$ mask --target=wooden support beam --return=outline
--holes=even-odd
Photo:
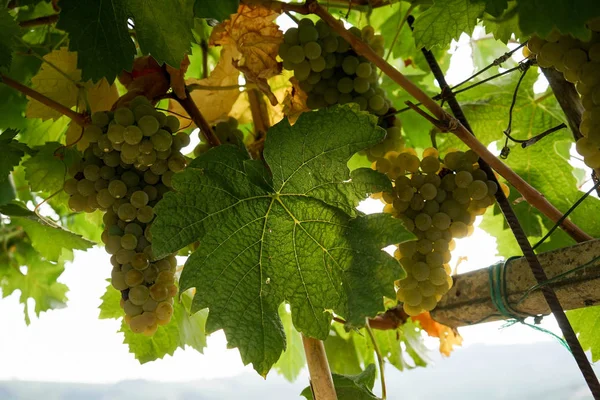
[[[430,314],[435,320],[447,326],[456,327],[509,318],[501,314],[492,302],[489,267],[467,273],[454,276],[454,285]],[[534,287],[537,283],[525,258],[521,257],[510,261],[506,267],[505,277],[506,297],[510,308],[524,315],[549,315],[550,310],[540,290],[535,290],[523,298],[529,289]],[[600,258],[590,266],[566,276],[562,279],[549,284],[556,293],[565,310],[575,309],[600,304]],[[549,279],[578,267],[600,256],[600,238],[553,251],[539,254],[538,257]]]

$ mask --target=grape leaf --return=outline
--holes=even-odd
[[[305,358],[304,349],[301,336],[294,328],[290,312],[286,310],[286,305],[282,303],[279,309],[279,313],[285,333],[286,339],[286,348],[282,355],[274,366],[275,370],[286,379],[291,382],[296,380],[306,363]]]
[[[389,16],[381,26],[381,34],[391,46],[391,41],[395,38],[394,45],[389,50],[394,58],[407,58],[414,57],[419,51],[415,45],[415,41],[412,32],[408,23],[404,18],[410,7],[412,6],[405,2],[397,2],[392,10],[385,10],[385,15]]]
[[[567,311],[568,318],[573,327],[574,331],[578,334],[578,338],[584,350],[590,350],[592,355],[592,361],[597,362],[600,358],[600,336],[597,334],[600,329],[600,306],[593,306],[595,307],[590,307]]]
[[[51,194],[62,189],[65,179],[67,179],[67,165],[71,165],[77,161],[80,157],[77,151],[71,148],[65,148],[60,143],[48,142],[38,150],[36,154],[23,163],[25,170],[25,176],[33,191],[47,193]]]
[[[0,205],[8,204],[10,202],[15,199],[16,199],[16,192],[14,187],[11,181],[9,180],[2,180],[4,181],[0,181]]]
[[[362,368],[360,355],[357,349],[364,341],[364,337],[359,337],[358,344],[356,340],[357,336],[352,332],[346,332],[341,324],[333,324],[329,335],[324,342],[326,352],[329,365],[332,372],[340,374],[357,374],[361,372]]]
[[[124,335],[124,343],[128,345],[129,349],[142,364],[151,361],[162,358],[167,354],[172,355],[179,348],[190,346],[201,353],[206,346],[205,324],[208,312],[203,310],[190,315],[189,310],[191,303],[191,294],[184,293],[180,301],[176,300],[174,304],[174,313],[170,323],[159,327],[155,334],[150,337],[133,333],[123,320],[120,330]],[[124,313],[120,306],[121,294],[109,284],[101,300],[99,319],[117,319],[122,318]]]
[[[359,169],[349,173],[346,163],[353,154],[382,140],[385,132],[376,125],[377,119],[348,106],[339,106],[302,115],[293,127],[285,119],[270,129],[265,144],[264,157],[273,177],[261,162],[249,160],[246,152],[231,146],[220,146],[195,159],[183,173],[173,176],[176,192],[167,194],[156,208],[157,218],[153,225],[153,247],[157,257],[171,253],[197,240],[202,244],[187,261],[181,277],[181,289],[197,288],[192,310],[210,308],[207,324],[207,332],[224,329],[230,346],[239,348],[244,363],[252,362],[257,371],[264,377],[285,347],[285,338],[277,310],[284,300],[290,304],[295,328],[306,335],[322,339],[327,338],[331,317],[329,309],[345,317],[350,326],[363,324],[366,316],[375,314],[383,308],[383,296],[394,297],[393,281],[403,275],[398,262],[380,250],[387,245],[407,240],[412,236],[399,221],[383,214],[359,215],[355,207],[367,194],[391,188],[388,178],[372,170]]]
[[[373,394],[371,390],[373,387],[377,371],[374,364],[369,364],[364,371],[357,375],[346,375],[332,374],[333,380],[337,395],[339,399],[358,400],[377,400],[379,398]],[[310,400],[314,399],[310,385],[302,391],[301,395]]]
[[[30,238],[33,248],[49,261],[58,261],[61,254],[64,250],[85,250],[92,247],[93,243],[46,220],[43,220],[34,213],[26,208],[24,204],[20,203],[13,203],[0,206],[0,213],[11,217],[11,219],[16,225],[21,226]]]
[[[43,63],[39,71],[32,79],[32,89],[48,97],[69,108],[75,106],[79,109],[84,108],[89,104],[91,112],[109,109],[118,98],[118,93],[115,85],[110,85],[104,78],[95,84],[82,82],[81,70],[77,68],[78,53],[70,52],[64,47],[44,56],[45,63]],[[27,118],[57,119],[62,117],[62,113],[30,98],[26,111]]]
[[[61,0],[60,5],[61,9],[60,18],[56,27],[69,33],[69,49],[78,53],[78,66],[82,71],[83,79],[97,81],[105,77],[109,82],[113,82],[115,78],[123,69],[130,70],[136,53],[135,46],[129,35],[127,24],[127,13],[125,0],[112,0],[108,2],[82,2],[78,0]]]
[[[13,47],[14,49],[14,37],[20,33],[20,27],[9,13],[7,9],[0,9],[0,32],[3,32],[0,36],[0,70],[6,69],[11,66]]]
[[[584,25],[588,20],[600,16],[600,3],[596,0],[581,0],[575,4],[569,0],[518,0],[519,25],[524,35],[538,34],[543,37],[550,33],[553,28],[557,28],[562,34],[571,34],[575,37],[585,41],[591,39],[591,31]]]
[[[0,183],[6,180],[9,174],[14,168],[20,164],[21,158],[25,155],[25,151],[29,150],[26,145],[20,143],[14,139],[18,132],[10,129],[0,133]]]
[[[34,311],[38,317],[41,312],[51,309],[65,307],[67,286],[56,281],[65,268],[62,262],[51,262],[44,258],[28,243],[20,240],[9,253],[0,253],[0,270],[3,277],[0,281],[0,287],[3,297],[7,297],[16,290],[22,292],[19,299],[25,308],[25,323],[30,324],[28,299],[33,299],[35,303]]]
[[[124,0],[129,12],[133,17],[135,24],[136,37],[143,52],[152,55],[160,64],[165,63],[178,69],[185,53],[189,52],[193,36],[192,31],[194,24],[193,0],[173,0],[169,1],[159,0]]]
[[[226,119],[232,107],[240,95],[240,90],[236,87],[226,90],[213,90],[199,89],[191,92],[191,97],[197,105],[202,111],[204,116],[208,123],[212,124],[221,119]],[[203,79],[198,79],[192,78],[186,80],[186,84],[192,88],[195,84],[205,86],[234,86],[238,84],[239,71],[233,66],[233,50],[230,48],[224,48],[221,53],[218,63],[207,78]],[[186,118],[187,114],[183,108],[177,101],[171,100],[169,103],[169,110],[180,120],[181,126],[190,126],[190,120]]]
[[[435,0],[433,6],[421,14],[414,24],[414,37],[417,48],[423,47],[430,49],[435,46],[445,46],[453,39],[457,40],[463,32],[470,35],[481,16],[486,6],[483,2],[473,2],[470,0]]]
[[[508,8],[508,0],[485,0],[486,5],[485,8],[485,12],[495,17],[500,17],[504,11]]]
[[[216,1],[196,0],[194,7],[194,13],[195,17],[202,18],[213,19],[218,21],[222,21],[228,18],[238,10],[239,0],[220,0]]]
[[[2,113],[0,113],[0,129],[12,128],[17,129],[22,129],[27,122],[23,115],[27,102],[26,97],[20,92],[4,84],[0,84],[0,109],[2,109]],[[7,73],[11,78],[23,84],[28,85],[31,78],[39,69],[41,62],[39,59],[26,55],[22,55],[15,53],[12,59],[10,69]]]

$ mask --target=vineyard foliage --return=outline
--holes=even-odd
[[[400,184],[373,149],[399,145],[408,159],[435,145],[441,159],[451,152],[469,150],[455,135],[438,131],[426,118],[405,106],[412,96],[355,52],[313,14],[289,13],[320,36],[323,49],[337,39],[329,58],[293,44],[305,38],[283,33],[298,26],[275,1],[117,0],[110,2],[4,0],[0,8],[0,289],[3,298],[18,292],[25,318],[67,305],[68,288],[59,280],[68,262],[78,269],[76,252],[107,243],[108,223],[99,207],[87,204],[75,213],[63,185],[75,176],[74,166],[96,162],[92,150],[98,143],[86,127],[99,125],[107,138],[118,118],[115,110],[131,106],[143,96],[152,101],[169,142],[165,149],[182,152],[181,171],[173,166],[168,151],[151,148],[160,141],[140,136],[134,143],[149,143],[148,163],[123,161],[126,145],[116,139],[105,145],[120,157],[113,168],[118,174],[132,167],[150,187],[145,193],[160,193],[153,204],[147,230],[136,239],[147,244],[145,264],[176,253],[179,294],[171,306],[172,320],[147,336],[133,333],[123,311],[131,289],[108,286],[100,307],[99,318],[123,319],[121,332],[132,354],[143,364],[187,346],[203,352],[208,334],[223,329],[230,347],[238,348],[243,362],[265,377],[272,368],[292,381],[305,364],[300,335],[323,339],[336,385],[349,398],[374,398],[375,347],[388,363],[401,370],[428,365],[424,334],[440,338],[440,351],[447,355],[462,341],[457,332],[432,320],[428,313],[402,319],[388,330],[373,330],[374,347],[364,321],[399,307],[395,290],[407,274],[400,262],[382,249],[420,237],[394,212],[366,215],[356,209],[362,200],[393,192]],[[545,37],[556,31],[583,41],[593,38],[585,22],[600,15],[600,2],[504,0],[320,1],[333,16],[358,29],[351,32],[378,48],[383,58],[433,98],[441,91],[420,48],[431,49],[445,73],[467,76],[491,66],[461,87],[481,83],[456,95],[478,140],[499,154],[510,117],[512,137],[527,140],[568,120],[537,66],[515,68],[527,59],[520,49],[500,62],[494,61],[534,35]],[[510,152],[504,162],[562,212],[566,212],[581,195],[580,187],[590,178],[591,169],[573,167],[573,133],[566,127],[525,148],[508,141]],[[522,254],[497,205],[482,206],[481,228],[497,239],[499,255],[505,258]],[[510,189],[509,200],[532,243],[544,236],[555,224],[521,197],[520,193],[500,178]],[[572,311],[570,316],[585,348],[597,359],[600,347],[594,331],[600,320],[597,308]],[[600,237],[599,199],[589,196],[569,217],[590,236]],[[572,245],[575,241],[559,228],[538,248],[541,252]],[[471,66],[455,65],[458,41],[469,44]],[[338,85],[318,88],[326,63]],[[114,231],[128,232],[123,221],[132,222],[115,209]],[[131,259],[115,251],[121,271]],[[134,183],[120,197],[144,192]],[[295,63],[290,61],[294,45],[304,51]],[[370,91],[370,100],[357,100],[350,95]],[[136,124],[145,132],[142,115],[136,115]],[[106,279],[111,278],[111,265],[107,260]],[[486,80],[514,67],[515,71]]]

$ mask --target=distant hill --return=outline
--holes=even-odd
[[[433,366],[399,373],[392,367],[386,369],[389,399],[416,400],[501,400],[580,400],[592,398],[588,391],[570,354],[555,341],[528,345],[490,346],[477,344],[458,350],[449,358],[434,357]],[[266,400],[299,399],[298,393],[307,385],[306,374],[294,383],[289,383],[272,372],[266,381],[254,374],[245,374],[230,378],[179,383],[169,383],[138,381],[125,381],[113,384],[99,385],[95,384],[6,381],[0,382],[0,400],[209,400]],[[600,373],[600,367],[595,370]]]

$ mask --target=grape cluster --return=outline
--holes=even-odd
[[[112,112],[97,112],[92,115],[92,124],[86,127],[81,140],[89,145],[84,152],[82,161],[69,169],[73,177],[65,182],[64,189],[70,196],[68,205],[74,212],[104,210],[104,230],[101,237],[113,265],[111,276],[112,285],[122,293],[121,305],[125,312],[125,320],[133,332],[152,335],[158,326],[168,323],[173,312],[173,299],[177,292],[175,282],[176,260],[174,255],[155,261],[152,252],[150,227],[154,218],[154,206],[171,188],[171,177],[185,168],[187,160],[179,151],[190,143],[189,136],[183,132],[177,133],[179,126],[177,118],[166,115],[156,110],[144,96],[133,99],[129,107],[121,107]]]
[[[227,121],[223,121],[216,124],[213,128],[214,133],[222,144],[232,144],[239,145],[243,143],[243,132],[238,127],[238,123],[237,119],[233,117],[229,117]],[[196,157],[204,153],[210,149],[210,144],[203,141],[203,138],[199,131],[198,135],[201,142],[194,148],[194,154]]]
[[[393,152],[401,152],[404,148],[405,143],[403,137],[402,138],[401,124],[400,120],[393,114],[394,109],[391,109],[392,114],[389,116],[381,119],[379,125],[386,130],[386,136],[383,141],[361,152],[361,154],[366,155],[369,161],[374,162],[385,158],[386,154]],[[385,160],[380,162],[385,163]]]
[[[377,68],[364,57],[357,55],[350,46],[348,42],[331,29],[324,21],[320,20],[315,24],[311,19],[301,19],[297,27],[289,28],[284,35],[284,42],[280,45],[279,54],[283,61],[283,67],[288,70],[292,70],[301,87],[308,95],[307,106],[312,110],[336,104],[357,103],[361,109],[381,116],[388,112],[391,104],[384,91],[379,87]],[[384,50],[382,35],[375,35],[372,27],[367,26],[361,30],[355,27],[348,29],[351,33],[367,42],[378,54],[382,55]]]
[[[576,148],[579,154],[583,156],[586,165],[595,169],[600,168],[600,17],[588,22],[588,26],[592,31],[592,38],[585,42],[575,39],[570,36],[563,36],[554,30],[545,40],[534,35],[528,42],[528,50],[537,56],[538,65],[548,68],[553,67],[562,73],[567,81],[574,83],[581,96],[582,103],[585,109],[580,127],[580,131],[583,136],[576,142]]]
[[[377,170],[388,175],[394,182],[393,192],[377,195],[385,204],[384,211],[392,214],[403,221],[405,227],[417,236],[416,240],[401,243],[394,254],[407,272],[407,277],[398,282],[397,299],[402,302],[405,312],[411,316],[432,310],[440,299],[452,287],[451,270],[449,264],[455,244],[454,239],[472,235],[475,217],[484,213],[487,207],[494,203],[494,195],[498,189],[497,184],[488,178],[485,172],[477,167],[478,156],[470,150],[466,152],[454,151],[447,154],[442,165],[437,149],[429,148],[425,149],[421,160],[411,148],[401,152],[390,152],[373,164]]]

